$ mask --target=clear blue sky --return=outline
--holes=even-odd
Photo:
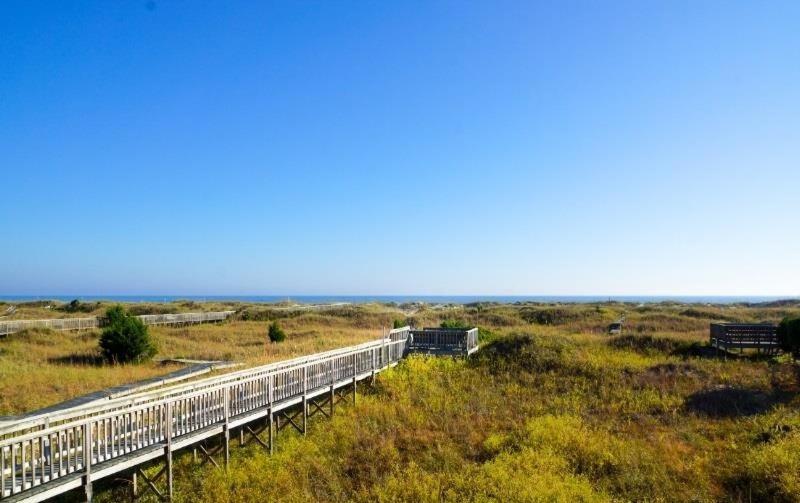
[[[450,2],[106,2],[25,0],[0,3],[0,294],[639,294],[798,295],[800,282],[800,1]]]

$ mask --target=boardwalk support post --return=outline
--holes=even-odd
[[[302,408],[302,432],[303,436],[306,436],[307,429],[308,413],[307,388],[308,383],[307,380],[307,371],[308,367],[304,365],[302,375],[303,373],[303,385]]]
[[[352,396],[353,404],[355,407],[356,403],[357,381],[356,355],[354,353],[352,359],[353,368],[352,387],[353,387],[352,392]]]
[[[225,423],[223,427],[223,438],[224,446],[223,444],[224,464],[227,471],[230,459],[230,439],[229,416],[229,388],[225,387],[223,395],[224,403],[224,417]]]
[[[92,455],[92,446],[91,423],[87,423],[84,425],[83,438],[84,441],[83,446],[83,456],[85,468],[85,473],[83,483],[86,501],[91,503],[93,495],[92,492],[91,469]]]
[[[274,417],[273,404],[273,389],[274,389],[272,377],[268,377],[268,401],[269,411],[268,415],[269,443],[269,451],[270,455],[274,454],[274,430],[273,421]]]
[[[165,467],[167,479],[167,499],[172,501],[173,495],[173,484],[172,449],[172,402],[168,402],[166,405],[166,415],[167,419],[166,424],[166,435],[165,458],[166,465]],[[153,488],[155,490],[154,485]]]
[[[376,373],[376,354],[374,349],[370,352],[371,368],[371,385],[375,385]]]
[[[335,400],[335,376],[334,369],[333,360],[329,360],[329,371],[330,377],[329,382],[330,386],[329,403],[329,416],[333,417],[334,412]]]

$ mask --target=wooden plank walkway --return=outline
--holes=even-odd
[[[372,342],[235,372],[220,376],[125,396],[102,403],[76,407],[30,421],[5,426],[0,429],[0,498],[3,502],[40,501],[82,487],[88,500],[92,499],[92,482],[116,474],[131,476],[135,487],[138,476],[163,500],[172,497],[172,458],[175,451],[188,447],[198,450],[214,464],[213,452],[220,452],[227,465],[231,430],[238,430],[241,444],[247,439],[256,441],[272,452],[277,431],[290,425],[305,435],[308,417],[316,413],[332,415],[335,402],[349,397],[355,404],[357,383],[395,365],[408,354],[411,328],[406,327],[390,331],[388,336]],[[477,333],[475,329],[474,337],[438,339],[439,348],[453,343],[455,353],[468,353],[477,349]],[[163,461],[164,467],[158,477],[148,478],[138,467],[155,461]],[[216,449],[206,450],[206,441],[219,438]],[[156,485],[164,477],[162,489]],[[461,331],[465,336],[473,331]]]
[[[37,320],[12,320],[0,322],[0,336],[7,335],[31,328],[44,328],[61,331],[72,330],[84,330],[102,327],[102,318],[96,317],[88,317],[86,318],[61,318]],[[222,311],[219,312],[183,313],[148,315],[142,315],[136,316],[147,325],[171,325],[190,324],[223,321],[236,312],[234,311]]]

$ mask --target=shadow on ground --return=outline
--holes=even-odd
[[[689,411],[708,417],[717,418],[727,418],[745,416],[750,416],[766,412],[777,405],[792,403],[800,392],[800,369],[793,365],[781,364],[772,367],[771,391],[734,386],[720,386],[715,388],[702,390],[688,396],[685,402],[685,408]]]
[[[774,395],[761,390],[739,387],[726,386],[712,389],[698,391],[686,398],[685,408],[690,411],[707,417],[718,418],[727,418],[756,415],[765,412],[781,401]]]
[[[64,356],[49,358],[47,363],[59,365],[74,365],[97,366],[102,366],[106,363],[102,356],[96,354],[75,353]]]

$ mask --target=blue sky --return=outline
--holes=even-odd
[[[627,2],[156,2],[2,2],[0,17],[0,294],[579,294],[798,295],[800,289],[800,2],[631,1]]]

